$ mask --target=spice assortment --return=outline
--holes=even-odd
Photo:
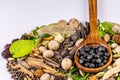
[[[91,73],[85,72],[77,68],[75,63],[74,62],[74,55],[77,47],[81,42],[85,40],[90,31],[89,22],[85,22],[85,24],[81,23],[76,19],[72,18],[72,19],[67,22],[68,21],[62,20],[58,21],[57,23],[53,23],[48,25],[38,26],[33,30],[29,33],[26,33],[21,36],[21,38],[15,39],[9,44],[5,45],[4,49],[2,53],[3,58],[7,59],[7,68],[11,75],[14,80],[119,80],[120,78],[120,30],[120,25],[116,24],[117,23],[105,22],[98,22],[98,30],[99,34],[104,41],[110,46],[113,54],[113,60],[112,64],[102,71],[97,73]],[[106,49],[104,46],[100,45],[101,46],[83,46],[79,51],[78,56],[80,60],[78,61],[84,66],[90,68],[97,68],[103,66],[107,62],[110,55],[108,54]]]

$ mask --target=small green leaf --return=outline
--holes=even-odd
[[[33,48],[37,46],[40,40],[34,40],[36,41],[32,40],[18,40],[13,43],[11,45],[9,49],[10,52],[14,58],[17,58],[25,56],[31,53],[29,52],[32,52]]]
[[[116,43],[112,40],[111,40],[107,43],[111,45],[114,43]]]
[[[73,78],[73,80],[83,80],[82,77],[79,76],[74,74],[75,75],[70,75],[71,78]]]
[[[72,73],[77,71],[79,69],[77,68],[74,68],[70,69],[68,73],[72,74]]]
[[[39,34],[39,38],[46,38],[52,35],[45,33],[40,35]]]
[[[35,38],[38,33],[37,32],[37,31],[38,30],[33,30],[33,34]]]

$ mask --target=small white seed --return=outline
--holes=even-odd
[[[55,76],[52,75],[50,78],[50,80],[55,80]]]
[[[53,40],[51,40],[48,45],[49,49],[52,50],[57,50],[58,49],[60,45],[57,41]]]
[[[74,80],[70,77],[68,77],[67,80]]]
[[[46,74],[43,74],[40,78],[40,80],[50,80],[50,74],[44,73]]]
[[[39,49],[40,52],[43,53],[47,50],[46,47],[42,46],[40,46]]]
[[[119,45],[115,43],[114,43],[109,46],[114,49]]]
[[[59,33],[55,36],[54,40],[59,41],[57,42],[62,43],[64,41],[64,37]]]
[[[72,60],[68,58],[64,58],[61,63],[62,68],[65,70],[69,70],[72,66]]]
[[[105,34],[103,38],[105,41],[106,42],[108,42],[110,39],[110,35],[109,34]]]
[[[43,53],[43,57],[47,57],[50,58],[54,56],[54,52],[51,50],[47,50]]]

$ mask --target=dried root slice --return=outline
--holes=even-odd
[[[37,61],[35,58],[28,57],[26,61],[28,65],[29,65],[36,68],[42,68],[43,71],[47,73],[48,73],[59,76],[66,76],[64,74],[60,73],[54,69],[43,62],[38,59]],[[45,58],[46,60],[51,61],[53,62],[51,59]],[[57,64],[58,63],[56,63],[56,64]],[[54,63],[55,63],[55,62],[54,62]]]
[[[54,67],[59,67],[61,65],[57,63],[56,62],[49,58],[45,58],[44,56],[44,61],[49,64],[53,66]]]
[[[120,68],[120,58],[118,58],[113,65],[113,67],[119,66]]]
[[[11,70],[15,70],[19,72],[21,72],[27,75],[28,75],[29,78],[33,79],[34,77],[32,73],[33,72],[31,72],[19,64],[8,64],[8,66],[9,66]]]
[[[33,58],[29,57],[26,59],[27,64],[33,67],[38,68],[42,68],[47,69],[54,72],[58,72],[57,71],[46,64],[38,59]]]
[[[103,77],[102,80],[107,80],[108,79],[113,75],[119,72],[120,72],[120,67],[118,66],[116,67],[115,67],[107,71]]]

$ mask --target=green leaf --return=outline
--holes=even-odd
[[[37,32],[37,31],[38,30],[33,30],[33,34],[35,38],[38,33]]]
[[[46,38],[52,35],[45,33],[40,35],[39,34],[39,38]]]
[[[99,22],[98,31],[99,34],[101,38],[105,35],[105,33],[111,34],[114,35],[115,33],[116,32],[112,31],[112,24],[108,22]]]
[[[75,75],[70,75],[71,78],[73,78],[73,80],[83,80],[82,77],[79,76],[74,74]]]
[[[75,68],[70,69],[68,73],[72,74],[72,73],[77,71],[79,69],[77,68],[73,67]]]
[[[83,80],[86,80],[90,74],[91,73],[86,73],[86,74],[83,78]]]
[[[116,43],[112,40],[111,40],[107,43],[111,45],[114,43]]]
[[[120,73],[117,78],[117,80],[120,80]]]
[[[18,40],[13,43],[11,45],[9,49],[10,52],[14,58],[17,58],[25,56],[31,53],[29,52],[32,52],[33,48],[37,46],[40,40],[34,40],[36,41],[32,40]]]

